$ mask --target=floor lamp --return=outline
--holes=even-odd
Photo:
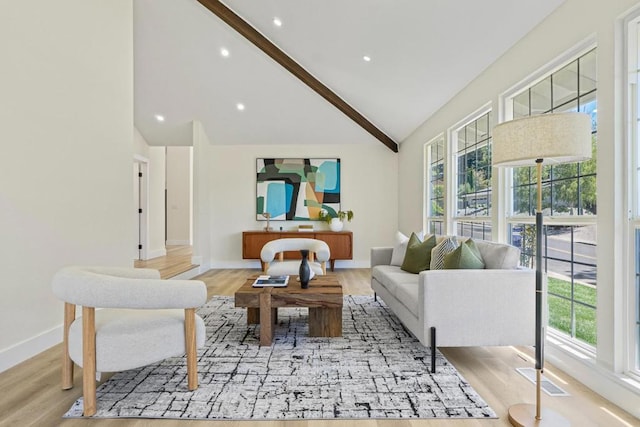
[[[536,404],[517,404],[509,407],[509,419],[512,425],[519,427],[532,426],[569,426],[568,420],[553,411],[541,408],[541,378],[544,362],[543,346],[545,337],[543,319],[542,228],[543,224],[542,203],[542,186],[541,179],[543,162],[554,164],[582,161],[591,158],[591,120],[588,114],[581,113],[550,113],[522,118],[502,123],[494,127],[492,139],[493,167],[512,167],[537,165],[536,251],[535,346],[536,372]]]

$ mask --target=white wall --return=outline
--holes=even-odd
[[[149,149],[150,147],[145,139],[136,127],[134,127],[133,132],[133,153],[138,156],[144,158],[148,160],[149,156]]]
[[[31,0],[2,2],[0,17],[0,94],[0,231],[2,242],[0,249],[0,372],[60,341],[63,306],[52,294],[50,285],[53,274],[64,265],[77,264],[131,265],[132,223],[133,71],[132,6],[129,0],[68,0],[61,2]]]
[[[147,175],[146,180],[148,188],[148,208],[147,212],[148,224],[147,247],[147,259],[153,258],[166,255],[165,240],[165,168],[166,162],[165,147],[149,146],[145,139],[135,127],[134,129],[134,154],[147,165]]]
[[[192,147],[176,146],[166,147],[166,177],[167,199],[167,245],[190,245],[192,241],[191,234],[192,203],[191,190],[191,157]]]
[[[399,193],[400,211],[399,224],[401,229],[408,230],[420,228],[422,224],[423,165],[422,152],[425,143],[486,103],[492,101],[494,112],[498,113],[499,95],[566,52],[590,39],[597,41],[598,91],[598,261],[598,341],[597,358],[588,370],[553,346],[548,346],[548,355],[581,381],[640,417],[640,408],[637,404],[637,396],[625,395],[622,389],[614,387],[605,377],[618,375],[621,371],[622,334],[616,323],[622,324],[622,304],[621,297],[624,293],[624,244],[626,237],[622,234],[623,202],[623,167],[622,156],[624,143],[623,108],[624,99],[620,90],[624,74],[621,54],[623,46],[620,39],[616,41],[616,28],[619,17],[636,4],[637,0],[600,1],[596,0],[569,0],[471,83],[401,144],[400,150]],[[629,399],[635,399],[636,404],[630,410]]]
[[[210,159],[212,155],[210,151],[213,147],[200,121],[192,121],[193,154],[193,205],[193,247],[192,264],[199,266],[199,274],[207,271],[211,268],[212,224],[210,214],[212,210],[211,205],[212,195],[208,186],[211,181],[210,174]]]
[[[149,178],[149,250],[147,254],[148,258],[153,258],[166,255],[165,238],[165,228],[166,224],[165,215],[165,192],[166,184],[165,169],[166,159],[164,147],[149,146],[149,162],[150,166],[148,180]]]
[[[208,180],[207,190],[204,195],[208,200],[196,202],[202,208],[198,214],[203,222],[210,221],[211,233],[211,263],[214,268],[252,267],[259,268],[258,261],[242,261],[241,236],[242,231],[263,229],[265,222],[256,220],[256,158],[288,157],[292,158],[309,157],[335,157],[341,159],[341,202],[343,209],[354,210],[354,220],[345,224],[345,229],[352,231],[354,236],[353,261],[336,261],[336,268],[349,266],[368,267],[370,247],[392,244],[397,225],[397,190],[398,156],[381,144],[370,145],[324,145],[296,146],[286,145],[256,146],[251,145],[241,146],[209,145],[195,152],[196,163],[200,162],[201,166],[197,170],[197,181]],[[272,221],[275,228],[295,229],[298,223],[291,221]],[[326,229],[326,223],[314,222],[315,227]]]

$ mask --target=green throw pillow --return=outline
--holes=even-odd
[[[405,257],[402,264],[401,269],[408,272],[417,274],[421,271],[429,269],[431,258],[431,251],[436,245],[436,239],[435,235],[430,236],[430,237],[422,242],[420,240],[414,232],[412,234],[407,245]]]
[[[444,269],[484,269],[485,265],[480,252],[473,240],[468,239],[452,252],[444,256]]]

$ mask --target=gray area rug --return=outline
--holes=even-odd
[[[402,325],[384,303],[369,296],[344,296],[343,338],[308,338],[307,309],[299,308],[279,309],[273,346],[259,347],[259,327],[246,324],[246,310],[233,308],[233,297],[215,297],[198,311],[206,323],[208,337],[205,348],[199,350],[199,388],[193,392],[187,389],[185,359],[174,358],[142,368],[118,373],[99,387],[97,393],[98,411],[94,417],[127,417],[187,419],[263,420],[288,419],[431,418],[496,418],[495,414],[448,361],[438,352],[436,374],[429,373],[430,350],[421,345]],[[64,417],[82,417],[82,402],[80,398]]]

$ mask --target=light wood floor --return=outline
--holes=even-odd
[[[177,245],[175,246],[166,246],[167,255],[147,260],[135,260],[133,265],[137,268],[148,268],[157,269],[160,273],[162,279],[173,277],[197,267],[198,266],[191,263],[192,253],[192,246]]]
[[[76,369],[74,389],[66,391],[60,390],[60,345],[0,374],[0,427],[45,426],[80,427],[109,426],[142,427],[151,425],[166,426],[261,427],[336,427],[345,425],[359,427],[487,427],[508,426],[507,409],[511,404],[534,401],[535,387],[516,372],[515,367],[532,366],[528,359],[531,353],[528,349],[502,348],[460,348],[440,349],[449,360],[498,414],[500,419],[484,420],[430,420],[298,421],[253,422],[245,421],[199,421],[102,419],[61,419],[62,415],[81,394],[81,369]],[[562,372],[547,364],[546,374],[557,384],[570,393],[570,397],[543,397],[543,406],[553,409],[569,419],[573,427],[623,427],[640,426],[640,421],[596,395]],[[241,286],[248,274],[257,273],[257,270],[212,270],[199,277],[207,284],[209,295],[232,295],[237,288]],[[335,271],[344,285],[345,293],[371,295],[369,269],[346,269]]]

